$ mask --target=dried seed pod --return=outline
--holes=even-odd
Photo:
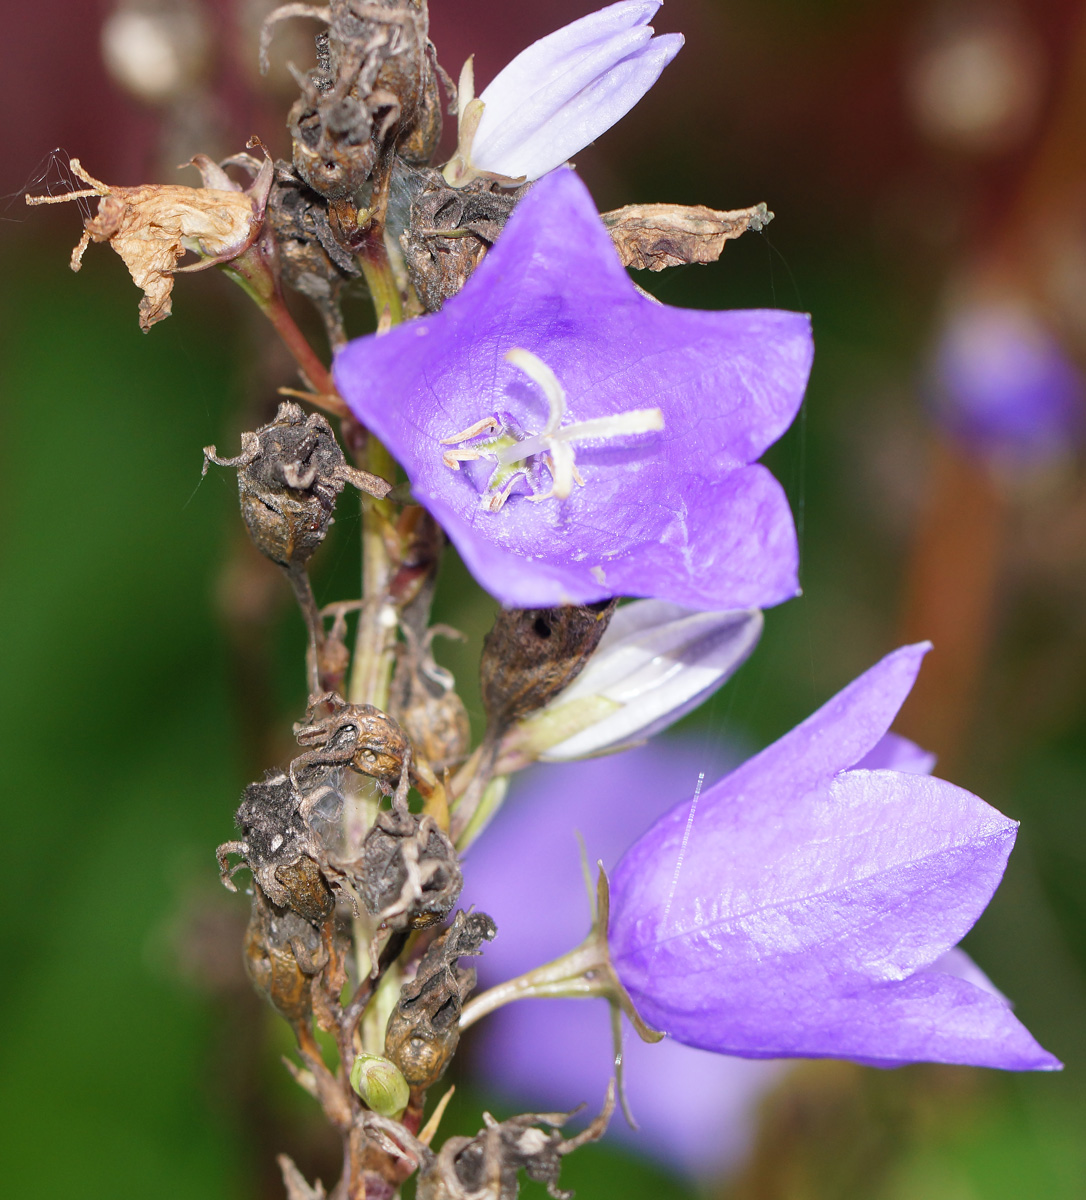
[[[579,674],[605,631],[617,602],[612,600],[586,606],[575,606],[553,609],[504,609],[499,612],[494,626],[485,639],[480,667],[483,701],[488,720],[488,736],[499,734],[512,724],[540,708]]]
[[[438,1081],[455,1051],[459,1038],[459,1022],[464,1000],[475,986],[477,973],[471,968],[460,968],[458,959],[479,954],[483,942],[492,940],[497,931],[492,919],[484,913],[457,913],[452,925],[439,936],[423,956],[415,978],[404,985],[397,1005],[390,1016],[386,1031],[385,1056],[397,1065],[412,1088],[424,1090]]]
[[[409,743],[403,731],[391,717],[372,705],[351,705],[333,692],[314,698],[307,710],[304,722],[295,725],[294,733],[300,746],[311,747],[291,762],[290,774],[297,787],[306,792],[302,807],[303,814],[310,812],[315,802],[311,799],[310,784],[315,768],[330,766],[347,766],[361,774],[373,777],[386,788],[398,782],[403,772],[405,759],[410,757]],[[327,716],[317,718],[318,711],[325,707],[331,710]]]
[[[281,279],[285,285],[305,295],[321,315],[330,343],[334,349],[344,344],[346,337],[340,306],[341,295],[348,284],[362,274],[356,257],[338,243],[330,225],[326,201],[294,174],[286,164],[279,163],[266,210],[266,220],[274,235],[278,249]]]
[[[490,182],[479,179],[460,189],[451,188],[436,169],[397,174],[393,185],[407,190],[410,197],[410,218],[399,240],[411,280],[427,311],[437,311],[449,297],[459,292],[504,226],[513,208],[526,189],[493,189]]]
[[[265,23],[260,52],[264,68],[275,22],[295,16],[319,17],[327,22],[328,31],[318,39],[319,65],[305,76],[295,74],[303,93],[289,117],[296,169],[309,186],[330,200],[355,199],[369,181],[377,165],[399,143],[412,161],[431,155],[440,135],[440,99],[435,51],[429,41],[427,6],[417,0],[375,0],[362,6],[347,0],[333,0],[325,10],[288,4],[272,13]]]
[[[253,890],[252,912],[245,940],[245,964],[253,984],[286,1019],[295,1025],[308,1021],[312,1014],[312,979],[327,961],[327,952],[322,943],[320,930],[291,909],[273,904],[258,883]]]
[[[307,414],[297,405],[286,401],[280,405],[275,420],[255,431],[242,434],[242,454],[230,459],[220,458],[214,446],[204,448],[204,473],[211,464],[238,468],[239,494],[242,514],[253,542],[263,554],[285,568],[304,566],[326,536],[337,497],[347,482],[376,497],[387,495],[391,485],[371,474],[349,467],[326,419],[319,414]]]
[[[327,907],[309,867],[296,867],[300,860],[314,852],[312,835],[300,811],[300,796],[284,772],[269,772],[264,780],[247,785],[234,820],[243,835],[242,840],[223,843],[217,850],[223,884],[231,890],[237,890],[231,879],[237,870],[247,866],[256,880],[273,902],[281,906],[292,906],[292,898],[296,890],[306,919],[315,919],[307,914]],[[243,860],[230,868],[227,858],[236,854]]]
[[[484,1114],[485,1128],[473,1138],[455,1137],[447,1139],[436,1156],[423,1154],[416,1195],[420,1200],[515,1200],[519,1189],[518,1175],[521,1170],[533,1181],[545,1184],[549,1194],[557,1200],[568,1200],[574,1193],[558,1188],[562,1158],[588,1142],[599,1140],[605,1131],[614,1108],[614,1089],[611,1085],[603,1111],[587,1128],[573,1138],[564,1139],[558,1131],[575,1113],[524,1114],[499,1123],[489,1113]],[[546,1132],[539,1125],[551,1126]]]
[[[444,920],[459,898],[463,882],[456,851],[451,841],[430,816],[413,814],[408,810],[406,779],[402,778],[391,810],[380,812],[365,838],[360,859],[343,870],[357,881],[356,887],[368,912],[377,919],[377,931],[425,928]]]
[[[470,724],[466,708],[454,688],[455,682],[451,674],[436,663],[431,649],[434,636],[454,637],[463,641],[463,635],[448,626],[438,625],[427,630],[421,641],[405,622],[403,629],[405,640],[398,648],[398,658],[391,689],[390,712],[406,731],[417,754],[439,775],[465,758],[470,747]]]

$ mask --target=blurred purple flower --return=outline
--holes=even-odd
[[[515,57],[474,100],[470,60],[461,77],[458,152],[444,170],[447,180],[457,186],[481,173],[512,179],[538,179],[584,148],[624,116],[655,83],[660,74],[684,43],[681,33],[655,37],[649,24],[662,0],[622,0],[573,22],[534,43]]]
[[[944,957],[974,924],[1000,881],[1018,826],[970,793],[938,779],[859,765],[876,747],[912,686],[927,645],[898,649],[856,680],[806,721],[692,801],[673,807],[626,853],[612,876],[609,942],[614,968],[647,1023],[690,1045],[746,1057],[843,1057],[883,1067],[916,1061],[952,1062],[1012,1069],[1057,1069],[1061,1064],[1032,1038],[1003,997],[963,971],[961,954]]]
[[[614,595],[650,596],[699,609],[766,607],[796,594],[796,534],[783,490],[763,466],[751,465],[789,426],[802,400],[813,352],[808,317],[777,310],[709,312],[668,308],[640,294],[624,271],[585,187],[571,171],[559,170],[540,181],[518,206],[498,241],[461,292],[441,312],[350,344],[336,357],[335,382],[357,417],[385,442],[407,472],[415,494],[440,522],[479,581],[506,605],[529,607],[591,602]],[[566,395],[572,424],[563,423]]]
[[[607,758],[530,769],[516,778],[508,801],[466,858],[467,899],[493,915],[500,933],[477,964],[484,988],[516,975],[566,951],[583,936],[590,918],[575,830],[583,835],[589,857],[612,867],[628,844],[674,803],[690,794],[702,770],[714,777],[737,761],[695,737],[659,737],[648,745]],[[669,1040],[650,1046],[631,1034],[624,1043],[625,1085],[639,1131],[616,1119],[607,1134],[691,1174],[708,1175],[736,1162],[748,1145],[756,1100],[781,1075],[781,1064],[750,1062],[695,1050]],[[501,1008],[479,1025],[473,1058],[479,1079],[521,1104],[561,1109],[602,1097],[614,1067],[608,1007],[605,1001],[534,1000]]]
[[[1039,462],[1069,452],[1082,434],[1084,380],[1064,349],[1032,311],[1023,304],[990,301],[960,307],[946,320],[935,352],[933,390],[933,401],[938,419],[954,435],[971,448],[1013,462]]]

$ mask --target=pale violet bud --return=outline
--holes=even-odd
[[[362,1053],[355,1058],[350,1071],[350,1084],[371,1110],[382,1116],[392,1118],[399,1117],[406,1108],[410,1097],[409,1085],[401,1072],[393,1062],[381,1055]]]
[[[656,37],[648,24],[663,0],[622,0],[574,22],[537,41],[514,58],[475,99],[471,59],[465,66],[460,82],[457,152],[444,169],[446,181],[456,187],[481,175],[511,182],[534,181],[568,160],[623,117],[651,87],[684,43],[681,33]]]
[[[648,599],[633,602],[617,610],[593,657],[579,676],[544,708],[511,731],[504,748],[512,759],[562,761],[617,751],[643,741],[678,720],[722,685],[751,654],[761,635],[764,620],[758,608],[715,612],[693,611],[674,604]]]

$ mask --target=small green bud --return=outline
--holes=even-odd
[[[405,1077],[393,1062],[381,1055],[362,1053],[355,1058],[350,1074],[351,1086],[372,1110],[382,1116],[392,1118],[399,1117],[406,1108],[409,1100],[410,1090]]]

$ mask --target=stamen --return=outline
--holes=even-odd
[[[442,453],[442,462],[450,469],[459,471],[460,463],[488,459],[496,464],[479,504],[486,511],[499,512],[511,494],[514,483],[523,476],[533,493],[526,498],[534,502],[568,499],[575,485],[584,486],[584,480],[576,466],[573,442],[604,439],[661,431],[665,424],[660,408],[632,410],[561,426],[567,409],[565,392],[549,365],[527,350],[515,347],[505,355],[506,360],[540,387],[548,403],[548,417],[542,432],[528,435],[508,413],[488,415],[458,433],[440,439],[440,444],[459,447]],[[541,492],[539,471],[545,464],[552,478],[550,488]]]

